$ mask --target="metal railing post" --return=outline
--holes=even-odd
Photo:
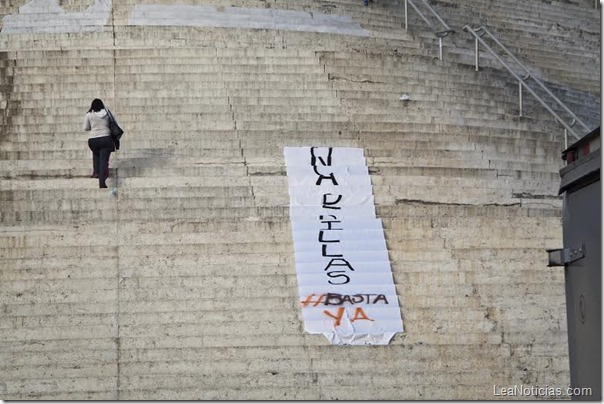
[[[439,37],[439,60],[442,61],[443,59],[443,48],[442,37]]]
[[[426,9],[437,19],[439,24],[444,28],[444,30],[436,31],[434,25],[427,17],[418,7],[413,0],[404,0],[405,22],[405,29],[408,30],[408,6],[411,6],[420,18],[430,27],[435,30],[435,34],[439,39],[439,60],[443,61],[443,45],[442,38],[450,34],[454,34],[456,32],[449,27],[446,23],[428,2],[427,0],[421,0]]]
[[[477,36],[475,39],[475,71],[478,72],[479,70],[479,44]]]
[[[522,117],[523,115],[523,86],[521,81],[519,81],[519,116]]]
[[[564,149],[566,150],[568,147],[568,131],[565,127],[564,132],[564,139],[565,143],[564,141],[565,146]]]

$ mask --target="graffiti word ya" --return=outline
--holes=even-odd
[[[337,312],[334,316],[329,310],[324,310],[323,313],[329,317],[334,318],[334,326],[339,327],[341,324],[341,320],[345,312],[345,308],[341,307],[342,308],[338,308]],[[354,316],[351,320],[351,324],[352,323],[358,320],[375,321],[375,320],[369,318],[361,307],[355,309]]]
[[[301,303],[303,307],[307,307],[311,305],[315,307],[321,304],[328,306],[340,306],[347,303],[351,305],[360,304],[377,304],[379,303],[388,304],[388,301],[385,295],[381,294],[365,294],[345,295],[334,293],[327,293],[319,295],[313,294],[306,297]]]

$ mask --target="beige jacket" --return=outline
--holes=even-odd
[[[109,128],[109,118],[106,110],[103,109],[97,112],[88,112],[85,116],[83,124],[83,131],[91,131],[89,138],[98,138],[112,135],[111,134]]]

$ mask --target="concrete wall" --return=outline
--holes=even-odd
[[[561,130],[547,115],[527,100],[527,118],[517,118],[512,84],[495,71],[479,72],[452,61],[439,62],[419,40],[400,31],[400,7],[385,1],[364,7],[360,1],[296,2],[305,11],[348,15],[371,33],[369,37],[278,30],[210,27],[134,26],[127,23],[135,2],[113,1],[109,23],[99,32],[0,34],[1,120],[0,149],[0,398],[14,399],[495,399],[494,388],[518,385],[566,387],[569,383],[563,273],[546,267],[546,248],[561,247],[559,181]],[[284,146],[342,146],[363,147],[372,179],[377,215],[382,221],[406,331],[384,347],[337,347],[303,332],[294,265],[283,151]],[[109,186],[117,188],[113,196],[89,178],[92,163],[80,122],[93,97],[102,97],[126,129],[121,150],[112,156]],[[237,5],[284,7],[281,3],[247,1]]]

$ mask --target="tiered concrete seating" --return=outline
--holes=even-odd
[[[600,108],[600,80],[598,74],[600,70],[600,13],[588,2],[571,4],[553,1],[549,4],[538,1],[519,2],[513,1],[453,1],[444,0],[436,2],[435,9],[457,33],[443,40],[445,57],[469,65],[474,65],[474,38],[461,30],[466,24],[475,28],[484,25],[538,77],[584,121],[594,127],[599,124]],[[412,30],[437,51],[437,40],[420,19],[411,11]],[[498,69],[503,68],[485,49],[480,51],[480,65]],[[522,77],[524,73],[509,59],[511,65]],[[563,118],[567,117],[561,108],[554,108]],[[495,50],[500,51],[492,41],[487,41]]]
[[[451,2],[443,0],[437,3],[435,8],[453,29],[457,30],[459,34],[445,40],[445,45],[450,44],[449,39],[469,38],[472,43],[473,39],[460,30],[467,24],[476,27],[485,24],[515,54],[536,70],[545,80],[567,84],[572,88],[593,92],[599,92],[599,83],[594,73],[600,70],[598,57],[600,32],[599,12],[585,6],[580,7],[560,2],[545,3],[538,1],[531,1],[519,3],[511,1],[490,2],[486,1],[468,2]],[[456,52],[452,47],[449,51]],[[455,41],[458,46],[462,43]]]
[[[401,22],[393,4],[377,0],[368,7],[350,0],[323,2],[277,2],[275,6],[354,16],[372,34],[368,37],[262,30],[133,26],[126,25],[135,2],[115,2],[114,26],[97,33],[1,36],[2,128],[0,135],[0,352],[0,397],[11,399],[479,399],[492,397],[492,384],[569,385],[562,272],[546,268],[544,249],[561,245],[560,200],[557,196],[562,140],[560,128],[532,102],[525,102],[530,118],[518,119],[510,82],[492,71],[477,73],[453,61],[437,62],[430,51],[404,33],[390,31]],[[371,173],[377,214],[382,220],[407,332],[384,347],[333,347],[322,337],[305,334],[300,316],[288,206],[283,146],[362,146]],[[112,156],[109,186],[117,191],[99,190],[97,181],[89,178],[92,163],[80,122],[94,97],[103,98],[126,130],[120,151]],[[265,7],[265,2],[245,1],[234,5]]]

